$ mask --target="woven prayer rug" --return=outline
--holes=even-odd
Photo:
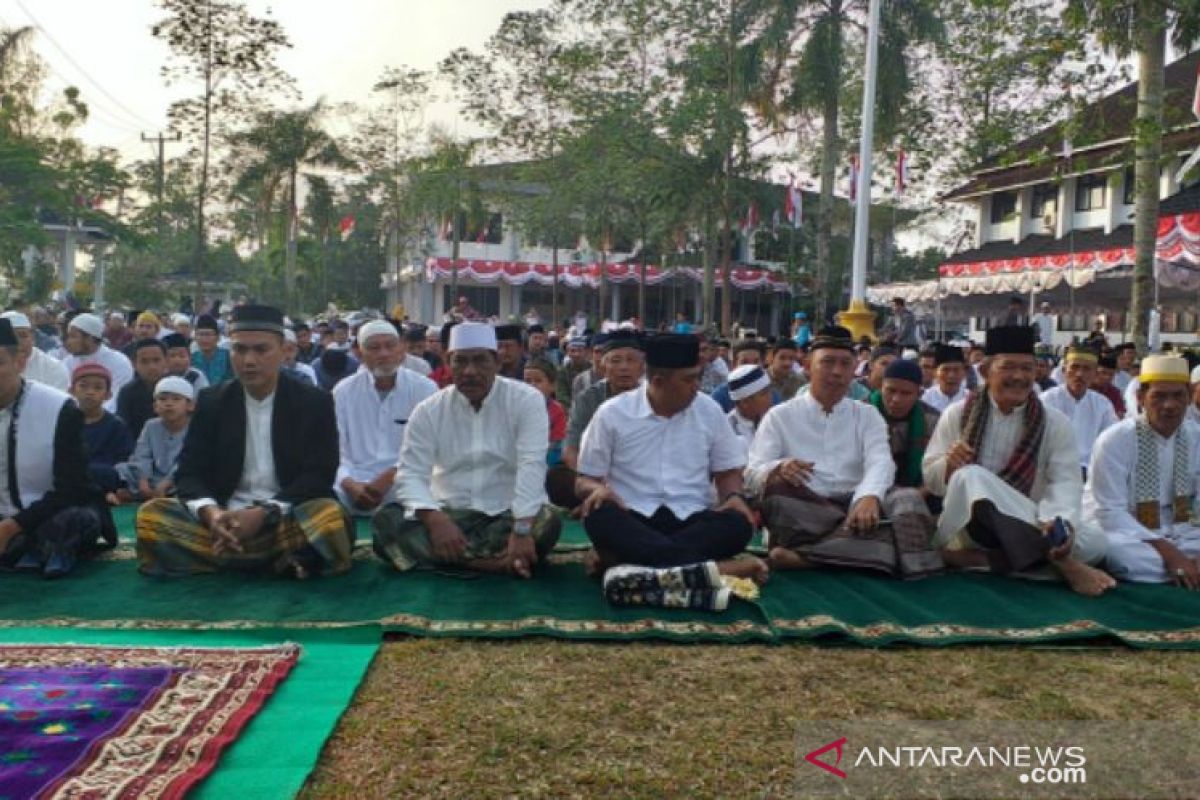
[[[0,645],[0,798],[104,797],[169,798],[182,796],[213,770],[223,749],[234,740],[296,663],[301,649],[295,645],[248,648],[141,648],[98,646]]]

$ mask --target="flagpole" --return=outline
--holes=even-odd
[[[848,309],[839,315],[839,322],[850,331],[856,340],[864,336],[874,339],[874,313],[870,311],[865,301],[867,257],[869,244],[870,180],[872,168],[875,100],[877,73],[880,0],[870,0],[864,84],[858,178],[856,196],[854,238],[850,305]]]

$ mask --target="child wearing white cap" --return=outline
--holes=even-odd
[[[109,496],[109,501],[114,503],[173,496],[175,472],[194,408],[194,387],[184,377],[168,376],[157,382],[154,392],[154,409],[156,417],[146,422],[139,437],[133,455],[127,463],[117,469],[126,483],[124,488]]]

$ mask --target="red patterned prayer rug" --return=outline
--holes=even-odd
[[[24,798],[168,798],[181,796],[212,771],[222,750],[230,744],[295,665],[301,648],[291,644],[259,648],[130,648],[99,646],[0,645],[0,800]]]

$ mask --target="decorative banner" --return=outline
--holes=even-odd
[[[1184,214],[1159,218],[1155,257],[1155,277],[1162,286],[1190,291],[1200,289],[1200,212],[1192,212]]]
[[[502,282],[518,286],[532,282],[545,286],[554,284],[554,271],[551,264],[492,260],[474,260],[458,259],[457,264],[458,279],[485,285],[491,285]],[[764,289],[782,293],[791,292],[786,280],[782,275],[765,269],[737,266],[731,269],[730,282],[737,289],[745,291]],[[597,263],[583,264],[572,263],[559,265],[558,282],[570,288],[594,288],[598,287],[601,265]],[[654,265],[645,265],[646,286],[658,286],[678,275],[696,282],[703,282],[704,270],[696,267],[680,267],[664,270]],[[638,263],[608,263],[605,268],[606,282],[619,285],[640,283],[641,267]],[[451,258],[435,257],[426,261],[426,279],[431,282],[438,279],[451,279],[453,271]]]
[[[944,278],[1005,274],[1046,271],[1079,270],[1093,269],[1103,271],[1121,266],[1132,265],[1134,260],[1134,248],[1114,248],[1110,249],[996,260],[983,262],[946,264],[939,267],[939,275]]]

